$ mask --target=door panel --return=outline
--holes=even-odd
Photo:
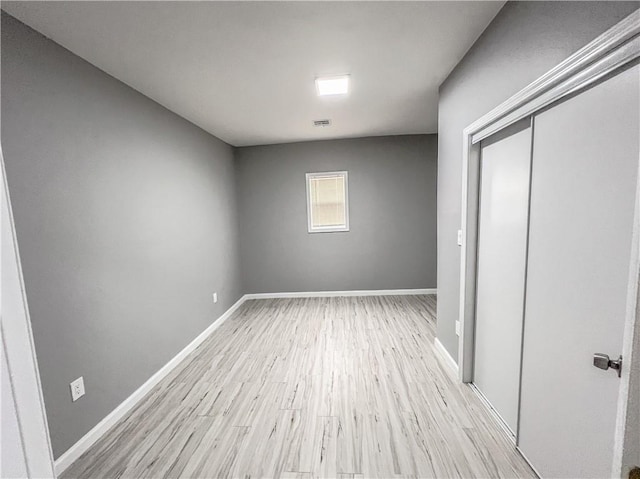
[[[639,70],[636,66],[538,115],[534,125],[529,248],[523,352],[522,387],[519,447],[543,477],[610,477],[617,399],[620,380],[614,372],[597,369],[592,366],[593,353],[599,352],[615,356],[621,353],[631,244],[633,211],[639,155]]]
[[[482,142],[481,148],[481,179],[476,317],[474,366],[474,383],[511,430],[515,433],[517,424],[524,292],[531,150],[531,121],[527,119]]]

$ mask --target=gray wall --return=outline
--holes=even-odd
[[[208,326],[240,296],[234,180],[233,149],[3,13],[2,20],[2,142],[44,394],[55,457],[64,452]],[[69,382],[84,375],[87,395],[73,404],[70,399]],[[220,302],[212,304],[212,291],[218,291]]]
[[[633,11],[638,8],[638,2],[508,2],[463,59],[440,87],[439,115],[438,220],[438,315],[437,336],[455,360],[458,348],[455,326],[459,310],[459,297],[460,251],[457,245],[457,231],[460,227],[461,210],[462,130],[467,126],[550,69]]]
[[[388,289],[403,288],[434,288],[436,284],[436,158],[437,138],[434,134],[310,142],[267,146],[239,148],[236,156],[238,201],[241,233],[240,245],[243,285],[246,293],[302,291]],[[347,169],[349,176],[350,231],[339,233],[307,233],[305,173]]]

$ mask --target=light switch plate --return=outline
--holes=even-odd
[[[456,321],[455,324],[455,331],[457,336],[460,336],[460,321]]]
[[[462,246],[463,242],[463,232],[461,229],[457,231],[457,244],[460,246]]]
[[[82,376],[70,383],[71,395],[74,402],[85,394],[85,388],[83,378]]]
[[[214,292],[213,295],[213,302],[216,303],[217,303],[218,299],[217,292]]]

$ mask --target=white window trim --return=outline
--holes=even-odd
[[[348,171],[331,171],[327,172],[306,173],[306,187],[307,209],[308,233],[349,232],[349,203],[348,180]],[[310,194],[310,180],[316,178],[331,177],[334,176],[343,176],[345,184],[345,226],[314,227],[312,224],[312,208]]]

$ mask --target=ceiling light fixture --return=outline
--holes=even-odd
[[[349,75],[338,76],[315,78],[317,92],[319,96],[336,95],[343,95],[348,93],[349,89]]]

